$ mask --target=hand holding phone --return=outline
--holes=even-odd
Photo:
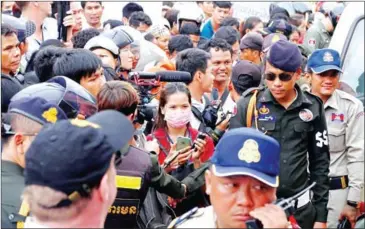
[[[176,143],[176,150],[178,151],[192,145],[191,140],[190,138],[186,137],[178,137]]]

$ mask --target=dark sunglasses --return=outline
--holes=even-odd
[[[273,81],[275,80],[277,76],[279,77],[280,81],[286,82],[291,80],[294,74],[293,72],[292,74],[286,73],[282,73],[278,75],[277,75],[273,73],[265,73],[264,76],[266,80]]]

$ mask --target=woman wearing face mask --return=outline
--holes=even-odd
[[[196,165],[209,159],[213,153],[214,149],[214,145],[212,139],[206,135],[205,141],[197,138],[199,132],[190,126],[191,108],[191,96],[189,91],[185,84],[181,83],[167,83],[160,93],[160,97],[157,120],[154,132],[146,139],[151,140],[156,139],[160,147],[160,151],[158,157],[161,165],[169,155],[176,147],[176,142],[178,137],[188,137],[196,146],[192,153],[188,152],[184,154],[180,154],[171,164],[171,165],[165,169],[170,172],[176,169],[187,162],[192,162]]]

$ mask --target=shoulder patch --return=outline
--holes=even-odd
[[[341,90],[337,89],[336,91],[342,99],[344,99],[350,101],[355,105],[359,105],[362,106],[362,102],[358,99],[350,94]]]

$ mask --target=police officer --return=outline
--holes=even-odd
[[[21,225],[28,213],[26,205],[21,202],[21,194],[24,188],[24,177],[23,173],[25,165],[25,156],[27,151],[35,136],[46,123],[53,123],[62,119],[67,119],[66,115],[58,106],[39,97],[35,97],[31,98],[27,97],[14,101],[10,103],[8,113],[6,114],[8,123],[2,123],[2,149],[1,160],[2,196],[1,209],[2,215],[1,219],[2,227],[7,228],[16,228]]]
[[[362,102],[351,95],[340,90],[336,89],[339,82],[339,75],[341,72],[341,65],[340,56],[337,51],[330,49],[321,49],[313,52],[308,61],[308,72],[310,75],[312,88],[312,92],[323,100],[328,129],[330,148],[330,192],[328,204],[328,228],[337,228],[338,220],[344,216],[348,218],[354,227],[356,219],[357,207],[360,200],[361,192],[364,182],[364,108]]]
[[[304,39],[303,44],[306,48],[310,50],[311,53],[317,49],[327,48],[328,47],[333,33],[344,8],[343,3],[337,3],[336,6],[331,9],[321,10],[324,16],[317,19],[314,23],[308,30],[305,35]]]
[[[212,206],[199,209],[196,208],[176,219],[169,226],[169,228],[248,228],[248,220],[257,219],[262,223],[264,228],[286,228],[290,225],[282,208],[271,203],[276,200],[276,187],[278,187],[279,181],[278,177],[279,173],[280,147],[278,142],[274,139],[256,130],[247,128],[240,128],[226,132],[221,139],[217,146],[211,161],[213,165],[205,172],[206,186],[206,191],[210,196]]]
[[[280,185],[277,191],[278,198],[285,198],[293,195],[305,189],[309,183],[318,183],[312,190],[314,199],[310,201],[309,191],[299,198],[295,217],[302,228],[324,228],[327,221],[327,209],[329,182],[328,176],[329,166],[329,156],[327,130],[322,102],[319,98],[301,90],[295,82],[299,79],[302,56],[297,46],[287,41],[280,40],[273,44],[268,52],[264,76],[267,87],[249,91],[237,102],[238,113],[230,120],[230,128],[245,127],[253,127],[275,138],[281,144],[280,165]]]
[[[174,198],[179,199],[183,198],[189,193],[199,189],[203,184],[199,177],[192,174],[186,178],[181,182],[177,180],[173,177],[165,173],[161,166],[159,166],[157,156],[149,153],[144,149],[137,148],[134,137],[129,142],[128,146],[120,151],[120,163],[117,164],[117,186],[118,190],[117,197],[109,212],[105,226],[107,228],[132,228],[136,227],[138,212],[144,201],[149,187],[153,187],[158,191]],[[139,100],[137,92],[130,83],[119,81],[110,81],[103,86],[97,97],[99,111],[107,109],[117,110],[127,116],[132,123],[137,115],[137,107]],[[182,150],[182,153],[186,153],[191,147]],[[130,211],[131,207],[138,211]],[[118,212],[116,209],[120,209]]]

